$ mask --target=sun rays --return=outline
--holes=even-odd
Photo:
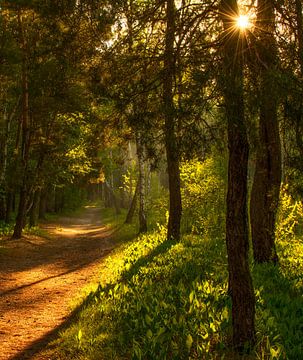
[[[234,20],[236,20],[235,23],[236,27],[240,29],[241,31],[245,31],[245,30],[250,28],[251,26],[252,28],[252,24],[248,15],[240,15]]]

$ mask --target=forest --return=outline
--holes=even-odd
[[[152,359],[303,359],[303,349],[303,19],[302,0],[0,0],[0,342],[6,346],[0,355],[0,360],[35,359]],[[20,335],[32,339],[17,346],[15,331],[21,318],[41,301],[57,301],[50,312],[54,314],[69,302],[72,289],[76,304],[60,317],[63,321],[30,338],[39,326],[33,315],[29,317],[35,322]],[[66,298],[57,290],[42,296],[34,286],[46,280],[69,274],[72,280],[65,279]],[[38,279],[39,266],[56,267],[61,252],[60,271]],[[16,300],[27,287],[32,298],[20,306]],[[99,265],[97,279],[92,276],[96,273],[95,263]],[[18,280],[21,275],[28,280],[23,284]],[[24,306],[23,316],[16,312]]]

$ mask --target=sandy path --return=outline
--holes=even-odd
[[[100,260],[111,251],[114,245],[110,237],[110,233],[102,224],[100,218],[100,209],[88,206],[80,218],[64,218],[53,224],[47,224],[45,227],[50,234],[48,239],[29,235],[19,240],[8,240],[0,243],[5,248],[0,253],[0,360],[34,359],[44,359],[43,355],[32,357],[67,320],[71,312],[70,307],[70,300],[79,293],[79,290],[97,277],[100,270]]]

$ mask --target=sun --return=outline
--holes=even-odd
[[[239,15],[236,19],[236,25],[239,29],[243,31],[251,27],[251,23],[249,17],[246,15]]]

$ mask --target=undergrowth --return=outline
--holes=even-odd
[[[188,235],[180,243],[165,240],[166,229],[161,226],[157,231],[140,237],[124,249],[123,253],[106,260],[112,264],[120,261],[120,267],[113,273],[111,281],[99,285],[98,289],[90,294],[88,303],[80,313],[79,321],[63,334],[61,340],[61,350],[67,358],[80,359],[121,359],[125,358],[142,359],[159,359],[206,358],[204,354],[221,354],[230,335],[229,313],[230,303],[226,295],[227,277],[225,258],[222,245],[223,239],[201,242],[198,236]],[[212,261],[214,257],[221,259],[216,264]]]
[[[135,231],[135,226],[121,227],[115,236],[127,239],[105,263],[106,271],[100,275],[100,283],[96,289],[90,292],[82,305],[77,319],[66,331],[62,332],[55,344],[57,359],[107,359],[144,359],[148,360],[183,359],[255,359],[259,360],[282,359],[298,360],[302,358],[303,318],[303,245],[301,237],[302,221],[302,204],[292,200],[286,189],[282,189],[280,207],[277,224],[277,247],[280,260],[279,266],[267,265],[252,265],[252,270],[256,299],[256,319],[257,343],[254,351],[248,355],[239,356],[232,351],[231,344],[232,327],[230,317],[231,304],[227,292],[227,267],[224,234],[219,232],[214,237],[214,231],[208,232],[203,228],[202,235],[188,234],[183,236],[181,242],[166,241],[166,228],[162,225],[146,234],[130,240]]]

